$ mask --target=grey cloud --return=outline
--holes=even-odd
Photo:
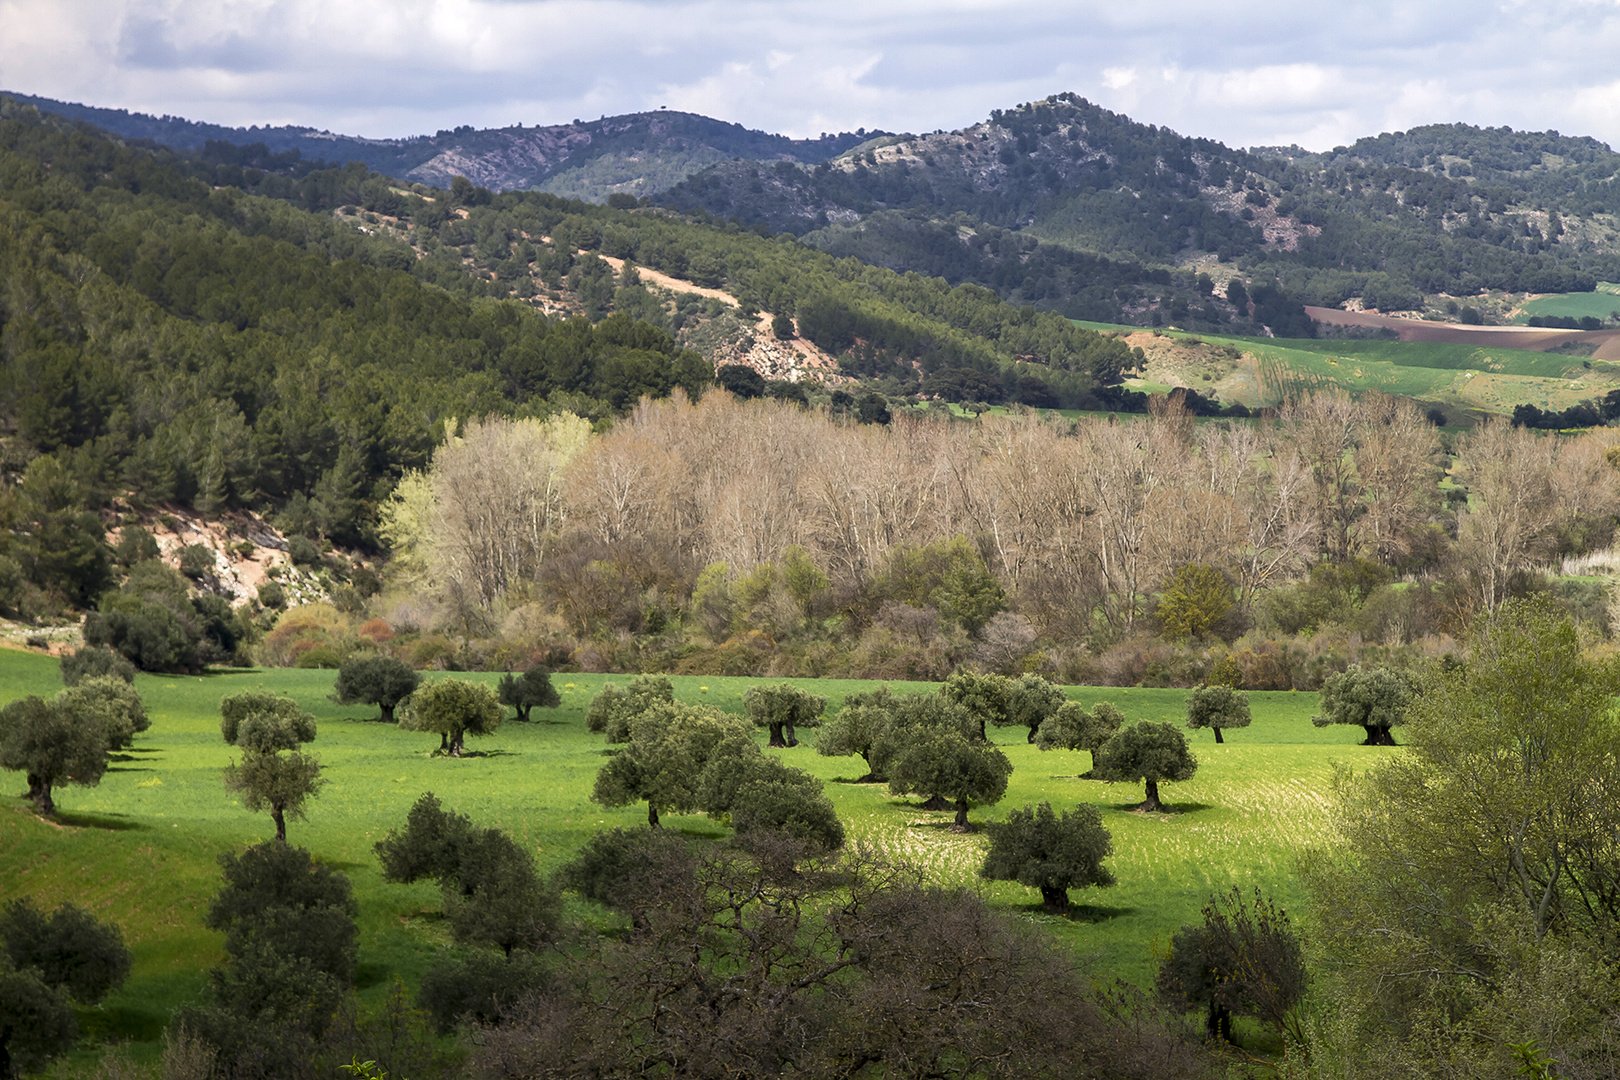
[[[1607,0],[1298,3],[1266,0],[1231,6],[1188,1],[1043,3],[709,0],[267,0],[263,3],[194,5],[173,0],[99,0],[95,18],[73,23],[54,0],[0,0],[9,21],[37,16],[58,25],[52,37],[0,43],[0,88],[238,124],[292,122],[366,135],[404,135],[460,124],[548,123],[670,104],[793,135],[862,126],[912,130],[962,126],[1022,100],[1069,89],[1138,119],[1241,145],[1298,140],[1321,146],[1398,126],[1455,120],[1580,132],[1620,142],[1620,91],[1611,58],[1620,52],[1620,4]]]

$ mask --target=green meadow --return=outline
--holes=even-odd
[[[223,695],[258,687],[289,694],[316,715],[321,728],[314,744],[329,780],[303,822],[289,822],[289,840],[351,876],[361,908],[360,998],[379,1002],[397,976],[412,986],[448,940],[433,885],[397,886],[382,882],[372,847],[426,790],[478,822],[499,825],[530,848],[546,873],[564,863],[597,829],[645,826],[644,806],[606,811],[589,800],[606,747],[583,727],[586,705],[605,681],[625,676],[554,675],[563,705],[470,742],[462,760],[432,757],[438,738],[368,721],[374,710],[331,703],[332,671],[275,670],[138,678],[153,725],[95,787],[58,790],[59,821],[43,821],[17,796],[23,778],[7,773],[8,795],[0,800],[0,902],[29,894],[48,907],[69,900],[121,925],[135,957],[133,976],[106,1004],[81,1015],[92,1042],[131,1041],[138,1059],[155,1060],[168,1014],[200,993],[206,969],[221,958],[221,937],[202,927],[202,915],[218,884],[216,857],[273,835],[269,818],[242,811],[220,784],[220,771],[235,753],[218,736],[218,702]],[[1091,763],[1088,753],[1037,751],[1019,728],[991,730],[1016,767],[1008,793],[998,806],[974,806],[970,820],[981,824],[1027,803],[1096,804],[1113,838],[1116,888],[1075,892],[1078,908],[1065,918],[1043,914],[1034,889],[977,880],[986,837],[949,832],[951,813],[929,813],[877,786],[849,782],[866,771],[858,758],[821,758],[809,745],[770,751],[822,778],[854,842],[875,845],[924,868],[937,883],[978,889],[995,907],[1041,923],[1104,971],[1150,986],[1156,954],[1216,889],[1263,886],[1295,910],[1302,899],[1294,874],[1296,852],[1326,837],[1328,788],[1336,764],[1370,765],[1397,751],[1359,746],[1360,728],[1314,728],[1308,720],[1318,700],[1310,693],[1251,693],[1254,722],[1217,747],[1208,732],[1188,735],[1201,763],[1194,781],[1162,787],[1174,814],[1137,815],[1141,786],[1081,780]],[[1184,690],[1068,688],[1070,696],[1087,704],[1110,699],[1131,719],[1182,719]],[[44,656],[0,650],[0,701],[59,690],[56,663]],[[741,713],[746,678],[675,677],[676,697]],[[729,830],[708,818],[665,815],[666,826],[716,838]],[[874,683],[806,680],[836,710],[844,695]],[[580,922],[600,921],[605,914],[573,898],[568,913]],[[894,684],[898,691],[932,692],[936,684]],[[497,675],[452,676],[493,682]]]
[[[1613,384],[1611,366],[1561,354],[1467,344],[1353,339],[1265,339],[1163,330],[1164,336],[1221,347],[1226,345],[1253,359],[1258,384],[1232,398],[1253,405],[1271,405],[1304,392],[1336,388],[1356,394],[1370,391],[1456,406],[1483,413],[1508,414],[1520,403],[1559,408],[1588,397],[1601,397]],[[1142,328],[1080,322],[1087,328],[1117,332],[1140,332]],[[1169,388],[1153,382],[1152,364],[1138,389],[1161,392]]]
[[[1620,307],[1620,283],[1599,283],[1596,291],[1592,292],[1542,295],[1521,305],[1513,321],[1524,324],[1531,316],[1547,316],[1580,318],[1589,316],[1608,321]]]

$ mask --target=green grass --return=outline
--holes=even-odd
[[[1588,369],[1580,358],[1525,350],[1460,344],[1371,340],[1249,338],[1163,330],[1165,336],[1201,341],[1212,346],[1229,346],[1257,359],[1263,399],[1249,404],[1274,405],[1285,397],[1320,389],[1339,388],[1354,394],[1370,391],[1456,405],[1485,412],[1507,414],[1519,403],[1559,408],[1586,397],[1602,396],[1612,384],[1608,377]],[[1096,323],[1078,324],[1095,330],[1137,332],[1143,329]]]
[[[1620,286],[1613,283],[1599,283],[1597,292],[1549,294],[1527,302],[1520,307],[1513,321],[1524,324],[1530,316],[1547,316],[1580,318],[1589,316],[1608,321],[1616,311],[1620,311]]]
[[[371,847],[425,790],[435,791],[447,806],[511,831],[552,872],[598,829],[644,824],[644,807],[607,811],[589,801],[592,779],[605,758],[602,741],[584,730],[585,705],[609,675],[557,675],[564,705],[528,725],[509,723],[491,738],[468,740],[474,756],[458,761],[429,756],[438,740],[363,720],[372,710],[330,703],[333,672],[274,670],[138,679],[154,725],[95,788],[60,789],[61,822],[42,822],[19,797],[0,798],[0,901],[31,894],[49,907],[68,899],[121,924],[136,957],[132,978],[103,1007],[83,1013],[86,1031],[97,1040],[133,1040],[138,1059],[153,1061],[168,1013],[200,993],[206,969],[220,958],[220,937],[201,927],[202,915],[218,883],[216,857],[271,836],[270,820],[238,809],[220,784],[220,770],[235,753],[217,734],[219,697],[258,686],[290,694],[318,717],[321,734],[314,744],[331,782],[310,806],[309,821],[289,823],[289,839],[351,876],[361,905],[361,999],[375,1003],[398,975],[413,985],[447,940],[434,887],[382,883]],[[950,813],[928,813],[876,786],[846,782],[865,771],[859,759],[820,758],[808,745],[775,753],[822,778],[854,840],[879,845],[919,863],[939,882],[980,889],[992,905],[1036,920],[1105,968],[1142,985],[1154,974],[1153,951],[1196,914],[1211,890],[1261,884],[1294,910],[1302,899],[1292,871],[1296,851],[1324,837],[1326,788],[1336,762],[1372,763],[1392,751],[1358,746],[1361,730],[1311,726],[1316,694],[1252,693],[1254,723],[1217,747],[1207,732],[1190,737],[1202,764],[1195,780],[1162,788],[1174,814],[1146,816],[1130,812],[1142,789],[1078,779],[1091,765],[1086,753],[1036,751],[1019,728],[991,731],[1016,766],[1007,797],[995,807],[974,807],[972,821],[982,824],[1026,803],[1097,804],[1113,836],[1118,887],[1075,893],[1081,908],[1069,919],[1041,914],[1033,889],[976,880],[986,837],[949,832]],[[1184,690],[1072,688],[1069,694],[1084,703],[1112,700],[1132,719],[1181,719]],[[58,688],[55,662],[30,654],[0,650],[0,701]],[[749,678],[675,677],[676,696],[738,712]],[[727,831],[707,818],[668,816],[668,825],[711,837]],[[870,683],[829,680],[813,683],[836,707],[844,694]],[[569,911],[580,920],[600,917],[576,900]],[[931,692],[930,683],[895,688]],[[15,793],[21,777],[5,774]]]

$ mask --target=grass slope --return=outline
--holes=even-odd
[[[220,770],[236,752],[220,742],[216,709],[221,695],[261,687],[292,695],[317,716],[321,731],[314,745],[330,781],[304,821],[289,823],[289,839],[351,876],[361,905],[361,999],[377,1002],[397,975],[413,985],[448,939],[433,886],[383,884],[371,848],[425,790],[435,791],[447,806],[509,830],[552,872],[597,829],[645,824],[644,807],[608,811],[590,802],[591,783],[605,756],[602,741],[584,730],[583,716],[590,698],[611,675],[558,675],[563,706],[468,744],[476,755],[459,761],[430,757],[437,738],[365,721],[371,710],[331,704],[332,671],[265,670],[186,677],[140,676],[153,726],[95,788],[66,787],[58,793],[61,823],[42,822],[19,797],[0,798],[0,901],[31,894],[46,906],[70,899],[121,925],[136,957],[133,976],[103,1007],[83,1013],[86,1032],[98,1041],[131,1040],[138,1059],[154,1061],[162,1028],[173,1008],[199,995],[207,968],[220,959],[221,938],[200,924],[218,882],[216,857],[272,835],[269,819],[240,810],[220,785]],[[854,840],[879,845],[922,865],[940,882],[980,889],[994,906],[1034,918],[1106,970],[1146,985],[1156,969],[1154,955],[1215,889],[1261,885],[1293,909],[1302,899],[1293,877],[1294,853],[1325,836],[1325,795],[1335,763],[1371,764],[1393,751],[1358,747],[1359,729],[1312,727],[1313,693],[1254,693],[1254,724],[1216,747],[1207,732],[1191,737],[1202,766],[1195,780],[1163,789],[1177,814],[1144,816],[1128,809],[1143,796],[1139,786],[1080,780],[1091,764],[1086,753],[1042,753],[1025,743],[1023,729],[991,730],[1016,767],[1008,794],[998,806],[973,808],[976,825],[1027,803],[1097,804],[1114,839],[1117,888],[1075,893],[1080,908],[1068,919],[1040,914],[1035,890],[975,879],[986,843],[984,833],[952,834],[949,813],[929,813],[877,786],[846,782],[865,771],[859,759],[820,758],[809,745],[774,753],[822,778]],[[1070,688],[1082,702],[1115,701],[1130,719],[1181,719],[1184,690]],[[0,701],[57,690],[56,664],[36,655],[0,650]],[[676,677],[676,696],[739,712],[748,678]],[[667,816],[668,825],[711,837],[727,831],[707,818]],[[813,683],[836,707],[845,694],[872,684],[829,680]],[[571,916],[596,921],[601,911],[573,900]],[[931,692],[931,684],[895,688]],[[12,793],[22,778],[6,774]]]
[[[1519,307],[1513,319],[1514,323],[1527,323],[1531,316],[1547,316],[1580,318],[1589,316],[1608,321],[1620,307],[1620,284],[1599,283],[1597,290],[1593,292],[1546,294],[1526,302]]]

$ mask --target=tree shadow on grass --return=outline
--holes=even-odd
[[[870,773],[859,777],[838,777],[832,778],[829,782],[842,784],[875,786],[883,784],[885,782],[875,778]]]
[[[105,770],[109,773],[148,773],[157,771],[155,768],[142,766],[134,767],[110,766]],[[134,759],[124,758],[122,760],[132,760]],[[116,757],[111,760],[120,760]]]
[[[55,823],[68,827],[79,828],[92,828],[110,831],[145,831],[149,827],[136,821],[128,815],[112,813],[97,813],[66,811],[59,810],[55,816]]]
[[[1133,915],[1139,909],[1128,907],[1116,907],[1071,903],[1068,912],[1052,913],[1071,922],[1094,924],[1105,922],[1114,918]],[[1037,904],[1032,907],[1039,909],[1041,905]]]
[[[160,1010],[120,1004],[80,1010],[79,1017],[81,1036],[98,1042],[158,1042],[168,1023],[168,1016]]]
[[[394,977],[391,965],[382,963],[361,963],[356,966],[355,977],[355,988],[361,990],[380,985],[390,980]]]
[[[519,752],[510,750],[498,749],[494,750],[476,750],[468,751],[464,750],[460,757],[464,760],[478,758],[489,758],[509,756],[519,756]]]
[[[1162,809],[1157,811],[1140,811],[1141,800],[1109,805],[1110,809],[1126,812],[1138,813],[1143,816],[1162,817],[1170,817],[1216,809],[1212,804],[1189,802],[1172,803],[1161,800]]]

